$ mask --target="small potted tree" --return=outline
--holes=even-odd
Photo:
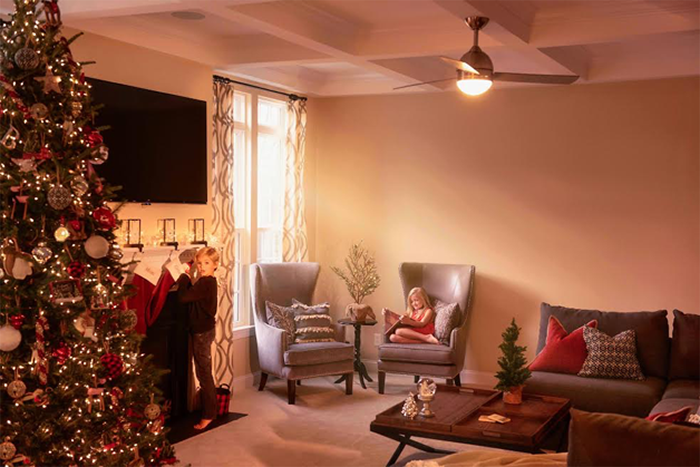
[[[503,399],[505,403],[512,404],[522,404],[522,390],[525,382],[532,375],[528,367],[527,369],[524,353],[528,347],[522,346],[518,346],[516,342],[520,334],[521,328],[517,326],[514,317],[511,323],[502,334],[503,342],[498,346],[503,355],[499,358],[498,363],[501,369],[495,375],[498,380],[495,389],[503,391]]]
[[[376,320],[376,317],[370,305],[362,304],[362,300],[374,292],[380,284],[380,278],[378,274],[376,264],[373,256],[362,245],[362,241],[352,245],[345,260],[346,270],[331,265],[332,271],[340,277],[345,283],[349,293],[354,302],[346,306],[345,315],[355,321],[363,322],[369,319]]]

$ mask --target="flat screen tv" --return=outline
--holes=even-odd
[[[123,186],[117,195],[120,200],[145,203],[186,203],[199,204],[207,202],[207,149],[206,102],[194,99],[89,78],[92,88],[92,97],[96,105],[103,104],[95,121],[95,127],[110,126],[101,133],[109,150],[109,158],[104,164],[95,167],[98,175],[105,178],[109,184]]]

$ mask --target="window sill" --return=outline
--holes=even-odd
[[[246,325],[244,326],[235,327],[233,331],[233,339],[234,341],[242,339],[246,339],[255,336],[255,325]]]

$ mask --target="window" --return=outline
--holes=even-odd
[[[285,164],[287,123],[286,102],[254,92],[242,92],[236,89],[234,96],[234,172],[232,181],[234,185],[235,247],[234,283],[233,287],[234,327],[252,325],[249,288],[249,265],[258,262],[278,262],[282,260],[282,238]]]

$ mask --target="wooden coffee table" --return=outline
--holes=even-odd
[[[570,400],[562,398],[527,394],[523,395],[523,403],[519,405],[504,404],[501,391],[439,385],[434,401],[430,405],[436,417],[424,418],[418,416],[412,420],[401,415],[402,402],[377,415],[370,427],[371,431],[397,441],[399,445],[386,465],[391,465],[395,463],[406,445],[428,452],[448,454],[452,452],[436,449],[410,438],[414,437],[429,438],[447,441],[493,447],[516,451],[536,453],[542,452],[541,447],[544,441],[557,430],[563,430],[558,451],[561,450],[569,418]],[[490,415],[495,413],[509,417],[512,421],[503,425],[477,421],[480,415]],[[419,409],[422,404],[418,401]]]

